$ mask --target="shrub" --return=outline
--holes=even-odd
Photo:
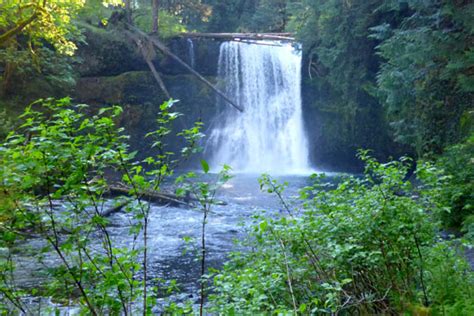
[[[406,158],[384,164],[379,163],[365,152],[361,152],[360,156],[367,166],[362,177],[344,177],[335,189],[328,187],[322,176],[313,176],[314,184],[301,191],[300,207],[294,209],[283,198],[284,185],[278,183],[266,175],[261,178],[261,188],[279,197],[286,212],[284,216],[273,218],[258,217],[251,236],[244,244],[251,250],[247,253],[235,253],[219,274],[214,277],[215,293],[211,299],[216,312],[225,313],[304,313],[391,314],[405,311],[414,313],[429,312],[432,304],[440,306],[448,300],[438,293],[436,283],[447,281],[448,276],[433,263],[444,256],[448,260],[463,261],[445,248],[432,249],[436,243],[436,227],[427,211],[435,206],[432,201],[431,191],[422,191],[413,196],[412,183],[406,180],[411,161]],[[460,279],[465,271],[451,270],[449,276],[455,275]],[[464,286],[472,290],[473,283],[465,281]],[[455,306],[450,296],[450,306]],[[457,288],[461,293],[467,289]]]
[[[144,200],[143,195],[148,190],[158,190],[165,178],[172,175],[175,162],[172,154],[165,151],[164,138],[170,131],[170,125],[179,115],[170,111],[174,102],[170,101],[161,105],[157,131],[148,134],[154,139],[153,144],[158,154],[141,162],[134,161],[134,153],[129,152],[123,129],[116,126],[114,122],[121,113],[121,107],[101,108],[97,114],[87,116],[86,105],[74,105],[66,98],[59,100],[41,100],[27,108],[22,117],[23,123],[19,130],[11,133],[0,147],[0,191],[0,249],[6,253],[0,259],[0,305],[28,314],[28,306],[21,300],[24,294],[50,296],[54,300],[69,301],[87,314],[132,314],[140,310],[150,312],[155,303],[153,287],[149,286],[147,278],[147,229],[150,204]],[[107,218],[104,214],[110,179],[105,175],[113,169],[129,187],[128,198],[113,200],[117,204],[121,204],[130,215],[129,246],[125,248],[117,247],[110,235]],[[33,234],[43,246],[32,250],[32,255],[47,267],[48,284],[25,291],[19,291],[13,272],[16,264],[13,253],[20,242]],[[199,126],[183,131],[182,135],[191,147],[195,145],[200,135]],[[43,257],[56,259],[53,264],[42,261]],[[195,151],[186,146],[185,155]]]
[[[438,219],[442,221],[443,226],[447,228],[463,229],[466,232],[474,233],[472,225],[474,213],[474,163],[473,159],[474,147],[474,133],[467,140],[461,143],[448,147],[443,155],[440,156],[435,162],[431,164],[432,170],[436,170],[437,174],[430,177],[426,177],[425,182],[429,185],[431,190],[436,191],[436,202],[443,207],[436,215]],[[430,165],[426,161],[425,164]]]

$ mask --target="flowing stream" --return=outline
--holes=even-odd
[[[148,232],[149,262],[149,285],[162,285],[173,279],[178,282],[180,290],[169,297],[162,297],[157,303],[154,313],[159,314],[165,301],[183,302],[187,300],[198,301],[200,270],[199,256],[202,219],[202,211],[197,208],[183,208],[155,205],[151,207]],[[207,268],[220,268],[226,259],[229,252],[242,249],[239,245],[235,244],[234,240],[243,240],[248,234],[248,230],[256,222],[255,215],[273,216],[285,213],[276,197],[267,193],[261,192],[256,175],[238,174],[218,191],[216,198],[226,204],[213,206],[209,215],[206,226],[207,252]],[[22,250],[15,254],[15,261],[18,263],[15,278],[18,285],[29,289],[50,281],[44,275],[45,266],[51,267],[61,263],[54,252],[47,254],[43,260],[44,264],[38,264],[37,258],[30,255],[47,245],[42,238],[31,238],[21,246]],[[129,233],[133,220],[132,215],[124,212],[118,212],[109,217],[109,232],[115,247],[131,247],[133,240]],[[292,176],[288,175],[283,177],[278,177],[278,181],[286,181],[290,184],[283,196],[289,200],[297,195],[299,189],[311,183],[307,176]],[[70,308],[55,304],[45,298],[31,296],[29,306],[34,310],[54,306],[59,307],[62,315],[76,314],[77,309],[74,305]],[[212,174],[206,175],[198,175],[201,181],[214,182],[216,176]],[[57,201],[58,211],[64,210],[61,201]],[[112,201],[103,206],[106,209],[112,206]],[[156,283],[158,278],[166,281]],[[100,243],[99,237],[96,243]]]
[[[270,41],[247,43],[233,41],[221,43],[218,68],[219,84],[228,97],[244,108],[243,114],[225,104],[219,106],[222,111],[215,120],[206,150],[214,167],[225,164],[229,165],[237,172],[258,173],[267,172],[271,173],[286,174],[308,173],[310,168],[308,156],[307,141],[303,124],[301,94],[301,52],[290,44]]]

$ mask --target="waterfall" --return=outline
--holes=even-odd
[[[310,171],[307,142],[303,124],[301,94],[301,52],[289,44],[265,41],[258,44],[231,41],[221,44],[218,66],[219,86],[228,96],[244,108],[244,112],[240,113],[219,99],[221,112],[215,119],[206,149],[213,167],[225,164],[230,165],[235,171],[242,172],[298,173]]]
[[[194,48],[194,44],[192,40],[193,39],[188,38],[187,40],[188,50],[189,60],[189,64],[194,70],[195,66],[195,57]]]

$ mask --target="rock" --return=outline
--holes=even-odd
[[[193,43],[195,60],[195,70],[204,76],[217,76],[217,68],[221,42],[210,39],[192,39]],[[189,48],[189,41],[185,38],[176,38],[170,40],[167,44],[170,50],[184,61],[190,65],[191,63],[191,58]],[[165,56],[159,63],[156,67],[166,74],[188,74],[189,72],[185,68],[168,56]]]
[[[114,76],[86,77],[78,80],[75,91],[75,97],[82,102],[87,103],[96,104],[100,103],[105,105],[110,104],[138,104],[152,103],[156,102],[161,103],[165,100],[165,96],[156,83],[150,71],[130,71]]]
[[[79,62],[75,64],[75,68],[81,77],[111,76],[132,71],[148,70],[148,67],[136,48],[134,42],[128,39],[126,35],[118,29],[106,29],[97,27],[84,23],[80,25],[83,31],[85,38],[85,43],[79,45],[77,55]],[[193,43],[195,59],[195,68],[202,76],[213,76],[217,75],[217,65],[219,54],[220,42],[209,39],[193,39]],[[188,74],[187,70],[172,59],[157,52],[153,62],[158,71],[163,74],[173,75]],[[189,42],[186,38],[174,38],[167,41],[166,44],[171,51],[190,65],[191,61]]]
[[[117,30],[108,30],[96,27],[86,24],[81,24],[80,26],[85,37],[85,43],[78,45],[77,55],[79,62],[75,64],[75,68],[80,77],[107,76],[117,75],[125,72],[137,70],[147,70],[148,68],[145,62],[135,49],[135,45],[126,38],[126,36]]]
[[[156,121],[159,111],[159,107],[167,98],[158,86],[150,71],[131,71],[116,76],[88,77],[79,79],[74,94],[75,101],[91,105],[92,109],[110,105],[121,105],[124,110],[118,124],[126,129],[126,133],[130,136],[131,149],[139,151],[139,158],[150,154],[149,147],[151,141],[144,140],[146,134],[157,128]],[[172,97],[180,100],[175,106],[175,111],[185,114],[174,122],[174,132],[178,132],[184,128],[191,128],[196,120],[202,121],[207,128],[216,111],[216,97],[212,91],[193,76],[189,74],[184,75],[164,75],[162,78]],[[181,137],[173,136],[168,141],[168,150],[178,153],[185,144]],[[212,81],[216,79],[212,77],[206,78]]]
[[[307,78],[303,78],[302,85],[302,94],[305,125],[309,141],[311,160],[318,169],[353,172],[362,172],[363,164],[356,156],[358,149],[372,149],[376,159],[387,160],[390,156],[397,157],[410,152],[409,148],[394,142],[390,134],[390,128],[385,120],[382,108],[373,97],[367,95],[361,96],[361,104],[336,103],[328,88],[318,86],[315,81],[311,81]]]

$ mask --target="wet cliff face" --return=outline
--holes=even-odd
[[[82,62],[76,66],[80,75],[74,93],[76,100],[96,106],[118,104],[124,107],[124,114],[120,123],[130,135],[132,148],[146,155],[147,141],[143,139],[144,135],[154,129],[159,105],[167,99],[153,77],[142,57],[135,48],[134,43],[130,42],[120,33],[90,28],[85,32],[87,44],[80,46],[78,55]],[[370,148],[383,159],[391,155],[395,156],[404,150],[392,142],[387,132],[388,127],[384,121],[382,109],[375,101],[368,98],[359,105],[342,104],[337,106],[328,106],[327,97],[323,87],[318,87],[303,71],[302,90],[305,127],[309,140],[311,161],[315,168],[342,171],[360,171],[361,164],[355,156],[358,148]],[[169,57],[158,53],[152,62],[162,75],[164,82],[172,97],[181,101],[176,106],[176,111],[185,114],[176,124],[176,130],[190,127],[197,119],[205,123],[204,134],[218,111],[215,94],[205,85],[199,81],[182,66]],[[208,39],[193,40],[192,44],[194,56],[190,53],[190,41],[184,38],[171,39],[166,44],[176,55],[189,64],[194,63],[195,69],[213,83],[217,81],[217,70],[220,42]],[[178,152],[183,143],[179,139],[173,138],[168,141],[170,150]]]
[[[330,105],[324,94],[306,77],[302,87],[303,101],[303,108],[306,128],[309,140],[311,157],[312,161],[316,167],[325,170],[360,172],[364,166],[356,156],[358,149],[372,149],[377,158],[384,160],[388,158],[390,152],[395,153],[398,146],[392,143],[386,129],[388,129],[384,121],[382,109],[377,104],[368,102],[364,108],[353,104]]]
[[[76,100],[98,107],[106,105],[119,104],[124,108],[124,112],[119,123],[131,137],[131,145],[134,150],[146,151],[148,147],[144,136],[157,127],[155,123],[159,112],[159,107],[167,98],[156,83],[150,71],[129,71],[116,76],[96,77],[86,77],[79,79],[76,88]],[[175,111],[185,114],[175,122],[176,131],[191,127],[196,120],[200,120],[206,123],[211,119],[215,110],[215,98],[211,91],[193,76],[186,74],[179,74],[175,75],[163,75],[163,79],[171,95],[180,101],[175,105]],[[169,140],[170,150],[178,151],[183,144],[176,139]]]
[[[94,108],[111,105],[120,105],[125,109],[118,125],[125,128],[130,137],[130,144],[133,150],[137,150],[139,156],[143,157],[150,154],[149,143],[144,137],[147,133],[157,128],[156,119],[159,113],[159,106],[168,99],[160,88],[142,57],[136,49],[134,43],[127,40],[121,33],[92,28],[88,28],[85,33],[87,44],[79,46],[78,55],[81,61],[76,66],[79,77],[73,94],[76,101],[89,104]],[[204,122],[204,134],[216,111],[216,97],[213,91],[171,58],[157,53],[153,61],[156,68],[160,73],[165,84],[171,96],[178,101],[175,106],[175,111],[184,114],[174,124],[174,131],[178,132],[184,128],[191,128],[196,120]],[[192,42],[194,47],[194,63],[197,71],[213,84],[216,80],[219,49],[219,43],[211,40],[197,40]],[[178,56],[189,64],[191,60],[189,42],[185,39],[173,39],[165,44]],[[183,140],[177,137],[171,137],[167,141],[169,151],[178,152],[184,145]]]
[[[217,76],[218,61],[221,41],[203,38],[197,39],[175,38],[177,39],[171,39],[167,44],[171,51],[180,57],[184,61],[190,65],[194,64],[194,69],[203,76],[208,76],[213,77]],[[159,63],[154,65],[165,74],[187,74],[189,73],[184,67],[168,56],[162,56]],[[191,48],[195,54],[193,59],[191,55]]]
[[[391,157],[397,157],[410,152],[410,148],[394,142],[390,132],[390,128],[385,120],[383,108],[375,98],[365,93],[356,96],[356,103],[342,100],[331,91],[331,87],[324,87],[318,82],[318,78],[310,78],[305,70],[308,64],[308,59],[303,55],[302,88],[303,110],[310,146],[311,158],[314,165],[318,168],[326,170],[357,172],[363,171],[363,165],[360,160],[356,158],[358,149],[369,149],[373,151],[373,155],[382,161],[387,160]]]

